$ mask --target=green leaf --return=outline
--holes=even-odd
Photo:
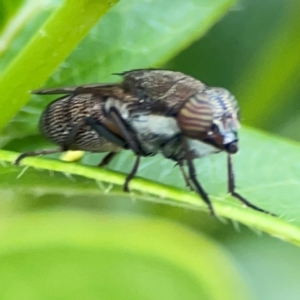
[[[109,299],[155,299],[174,300],[178,299],[231,300],[250,299],[249,292],[228,255],[212,241],[201,235],[196,235],[177,225],[164,222],[160,220],[149,220],[140,218],[65,212],[55,213],[44,212],[11,218],[0,218],[0,295],[1,299]]]
[[[0,3],[0,33],[6,25],[7,27],[7,23],[9,23],[10,19],[14,16],[16,12],[22,4],[23,4],[24,0],[17,0],[13,1],[7,0],[2,0]],[[1,54],[1,49],[0,52]]]
[[[1,96],[0,105],[6,108],[1,113],[0,128],[3,128],[6,124],[29,99],[29,91],[45,82],[56,68],[77,45],[90,29],[97,21],[116,1],[110,0],[102,1],[82,0],[84,1],[66,0],[60,8],[50,17],[42,28],[37,32],[30,42],[2,75],[0,79],[0,92]],[[8,102],[11,104],[5,106]]]
[[[112,8],[97,24],[75,50],[53,75],[46,86],[83,84],[89,82],[116,81],[120,79],[111,73],[142,67],[149,67],[158,66],[164,63],[192,42],[204,34],[226,11],[234,1],[230,0],[219,0],[215,1],[201,0],[193,0],[183,1],[179,0],[169,1],[154,0],[148,1],[123,0]],[[36,126],[38,118],[47,101],[44,97],[33,97],[30,103],[26,105],[13,121],[7,126],[3,136],[7,139],[22,137],[29,135],[36,134]],[[43,82],[38,73],[43,71],[35,68],[34,70],[24,70],[15,77],[23,76],[26,83],[26,91],[18,91],[18,94],[10,95],[12,99],[21,99],[28,100],[26,92],[40,87]],[[59,42],[52,42],[50,48],[53,53],[58,53],[60,44],[68,44],[68,38],[59,34]],[[57,63],[52,63],[53,55],[45,55],[48,64],[52,66],[54,70]],[[16,92],[14,88],[7,91],[8,86],[2,84],[3,94]],[[10,100],[5,97],[0,97],[0,106],[6,102]],[[18,101],[18,107],[13,104],[15,114],[19,109],[22,103]],[[67,23],[65,27],[73,31],[74,25]],[[2,95],[1,82],[0,78],[0,92]],[[13,111],[13,107],[4,109]],[[12,81],[11,85],[15,85],[15,81]],[[50,32],[46,35],[50,37]]]
[[[300,176],[300,166],[297,162],[300,149],[298,144],[282,140],[267,134],[248,129],[242,131],[241,152],[234,158],[237,190],[254,204],[274,213],[280,217],[273,217],[253,210],[244,206],[235,199],[226,194],[226,186],[227,182],[225,157],[221,154],[203,159],[197,161],[198,178],[202,184],[212,197],[215,210],[219,217],[225,217],[265,232],[300,246],[300,205],[298,199],[300,192],[300,186],[297,180]],[[134,194],[122,194],[121,187],[125,180],[125,174],[105,169],[43,158],[27,158],[22,163],[27,166],[70,174],[84,176],[85,178],[76,177],[76,184],[67,179],[63,180],[59,177],[51,179],[51,183],[47,183],[49,175],[43,172],[33,176],[34,171],[27,171],[18,180],[14,180],[20,172],[19,168],[5,165],[0,169],[4,176],[0,180],[3,192],[12,195],[12,186],[17,200],[23,194],[35,194],[35,190],[40,194],[53,193],[71,195],[95,195],[98,189],[99,194],[112,199],[119,197],[130,199],[143,200],[187,207],[198,210],[206,210],[207,208],[203,201],[196,194],[173,187],[160,184],[156,182],[177,185],[179,181],[183,186],[183,180],[178,170],[174,170],[172,162],[158,156],[154,158],[144,158],[139,173],[142,178],[135,179],[129,184]],[[131,168],[132,159],[125,153],[120,155],[113,167],[122,170]],[[0,151],[0,160],[6,162],[13,162],[18,154],[6,151]],[[86,177],[101,183],[97,189],[96,183],[86,183]],[[143,178],[149,178],[157,182],[151,181]],[[114,188],[115,184],[119,188]],[[94,163],[98,160],[94,159]]]
[[[299,16],[300,18],[300,1],[288,3],[288,7],[284,13],[284,17],[280,24],[279,28],[268,36],[264,36],[263,44],[249,66],[240,77],[236,84],[236,94],[239,98],[244,100],[241,103],[243,115],[248,124],[259,126],[272,131],[276,129],[281,128],[283,123],[290,119],[293,115],[298,114],[294,109],[299,91],[300,57],[299,53],[300,45],[300,41],[298,37],[300,29]]]
[[[0,36],[0,71],[2,74],[15,57],[20,54],[21,51],[36,32],[48,18],[51,13],[61,4],[62,0],[42,0],[38,1],[32,0],[25,0],[20,2],[18,8],[14,5],[18,4],[14,1],[7,0],[9,6],[13,4],[13,7],[15,11],[13,15],[9,16],[5,19],[5,26]]]

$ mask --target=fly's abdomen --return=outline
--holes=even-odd
[[[50,103],[41,116],[39,124],[40,132],[50,141],[62,147],[66,147],[72,150],[79,150],[95,152],[118,151],[118,147],[96,132],[92,130],[90,126],[85,123],[86,118],[91,117],[98,122],[101,123],[106,120],[103,114],[103,103],[98,99],[93,98],[92,94],[83,94],[75,96],[67,96]]]
[[[49,140],[54,143],[61,146],[63,145],[70,130],[70,126],[66,120],[66,114],[64,108],[69,100],[69,96],[59,99],[49,104],[48,106],[42,114],[40,118],[39,125],[40,132]]]

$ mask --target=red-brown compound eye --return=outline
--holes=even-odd
[[[184,104],[177,116],[178,123],[183,133],[187,136],[191,138],[202,139],[206,136],[212,125],[213,119],[213,114],[212,107],[206,94],[198,93],[189,98]]]

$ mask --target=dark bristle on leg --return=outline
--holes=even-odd
[[[211,202],[207,194],[200,184],[198,180],[197,180],[195,168],[193,162],[188,145],[185,138],[183,136],[182,138],[183,143],[186,153],[186,159],[188,168],[189,176],[190,181],[192,182],[195,188],[195,190],[200,196],[207,205],[211,215],[215,217],[215,213]]]
[[[109,152],[101,161],[98,165],[98,167],[103,167],[109,164],[118,153],[116,152]]]
[[[23,159],[27,157],[33,156],[44,155],[58,153],[66,151],[61,147],[58,148],[48,149],[47,149],[35,151],[22,153],[22,154],[18,156],[19,157],[15,160],[14,164],[18,166]]]
[[[131,171],[126,178],[125,182],[123,186],[123,190],[126,192],[129,192],[129,184],[130,182],[134,177],[138,169],[138,168],[140,161],[140,155],[137,155],[134,166],[133,167]]]
[[[67,151],[69,149],[70,145],[72,145],[75,139],[80,128],[80,125],[74,125],[65,140],[63,144],[63,146],[56,148],[40,150],[29,152],[24,153],[19,156],[14,163],[15,165],[19,165],[22,160],[27,157],[33,156],[44,155],[53,154]]]
[[[123,120],[116,108],[112,107],[109,111],[109,113],[111,117],[120,130],[122,134],[122,135],[128,144],[131,150],[137,155],[139,155],[141,150],[137,141],[134,135],[128,130],[126,125]]]
[[[109,140],[111,142],[121,147],[125,147],[125,142],[123,139],[111,132],[93,118],[92,117],[88,117],[86,118],[85,119],[85,124],[89,125],[93,131],[94,130],[99,136],[102,136]]]
[[[178,161],[176,164],[176,166],[177,164],[183,177],[186,185],[191,191],[195,191],[194,187],[191,184],[190,179],[187,174],[184,168],[184,166],[183,161]]]
[[[211,202],[207,194],[200,184],[196,177],[196,175],[195,168],[191,159],[187,159],[187,163],[189,172],[190,179],[194,185],[195,186],[195,190],[201,197],[207,205],[212,216],[215,216],[214,210]]]
[[[115,123],[116,125],[119,129],[130,148],[136,155],[136,160],[134,165],[131,171],[127,177],[123,186],[123,190],[126,192],[129,192],[129,183],[134,177],[137,172],[140,161],[141,149],[138,142],[135,137],[128,129],[121,116],[116,108],[112,107],[109,111],[110,116]]]
[[[227,162],[228,172],[228,190],[231,195],[236,198],[244,204],[249,207],[257,211],[262,212],[273,216],[277,216],[276,215],[270,212],[260,208],[256,206],[247,200],[242,196],[239,193],[235,192],[235,181],[233,168],[232,163],[231,155],[229,153],[228,156]]]

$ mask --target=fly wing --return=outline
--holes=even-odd
[[[66,94],[70,95],[89,94],[102,97],[105,102],[105,97],[112,97],[123,102],[133,102],[133,110],[146,111],[150,113],[161,114],[169,116],[175,116],[184,104],[191,96],[204,90],[207,87],[202,82],[190,76],[184,74],[180,72],[176,72],[167,70],[143,69],[139,69],[117,74],[123,76],[123,82],[119,84],[110,83],[100,84],[91,84],[79,86],[61,87],[57,88],[41,89],[33,91],[32,93],[44,95],[51,94]]]
[[[144,69],[138,69],[118,74],[124,77],[122,84],[123,88],[129,92],[137,98],[150,105],[153,111],[160,111],[165,114],[176,114],[185,101],[196,93],[203,91],[206,87],[206,85],[200,81],[192,77],[179,72],[166,70]]]
[[[122,93],[123,95],[123,90],[121,86],[118,84],[105,83],[103,84],[91,84],[79,86],[60,87],[56,88],[52,88],[40,89],[32,91],[32,94],[46,95],[51,94],[67,94],[71,95],[86,94],[91,94],[105,96],[114,96],[119,97]]]

